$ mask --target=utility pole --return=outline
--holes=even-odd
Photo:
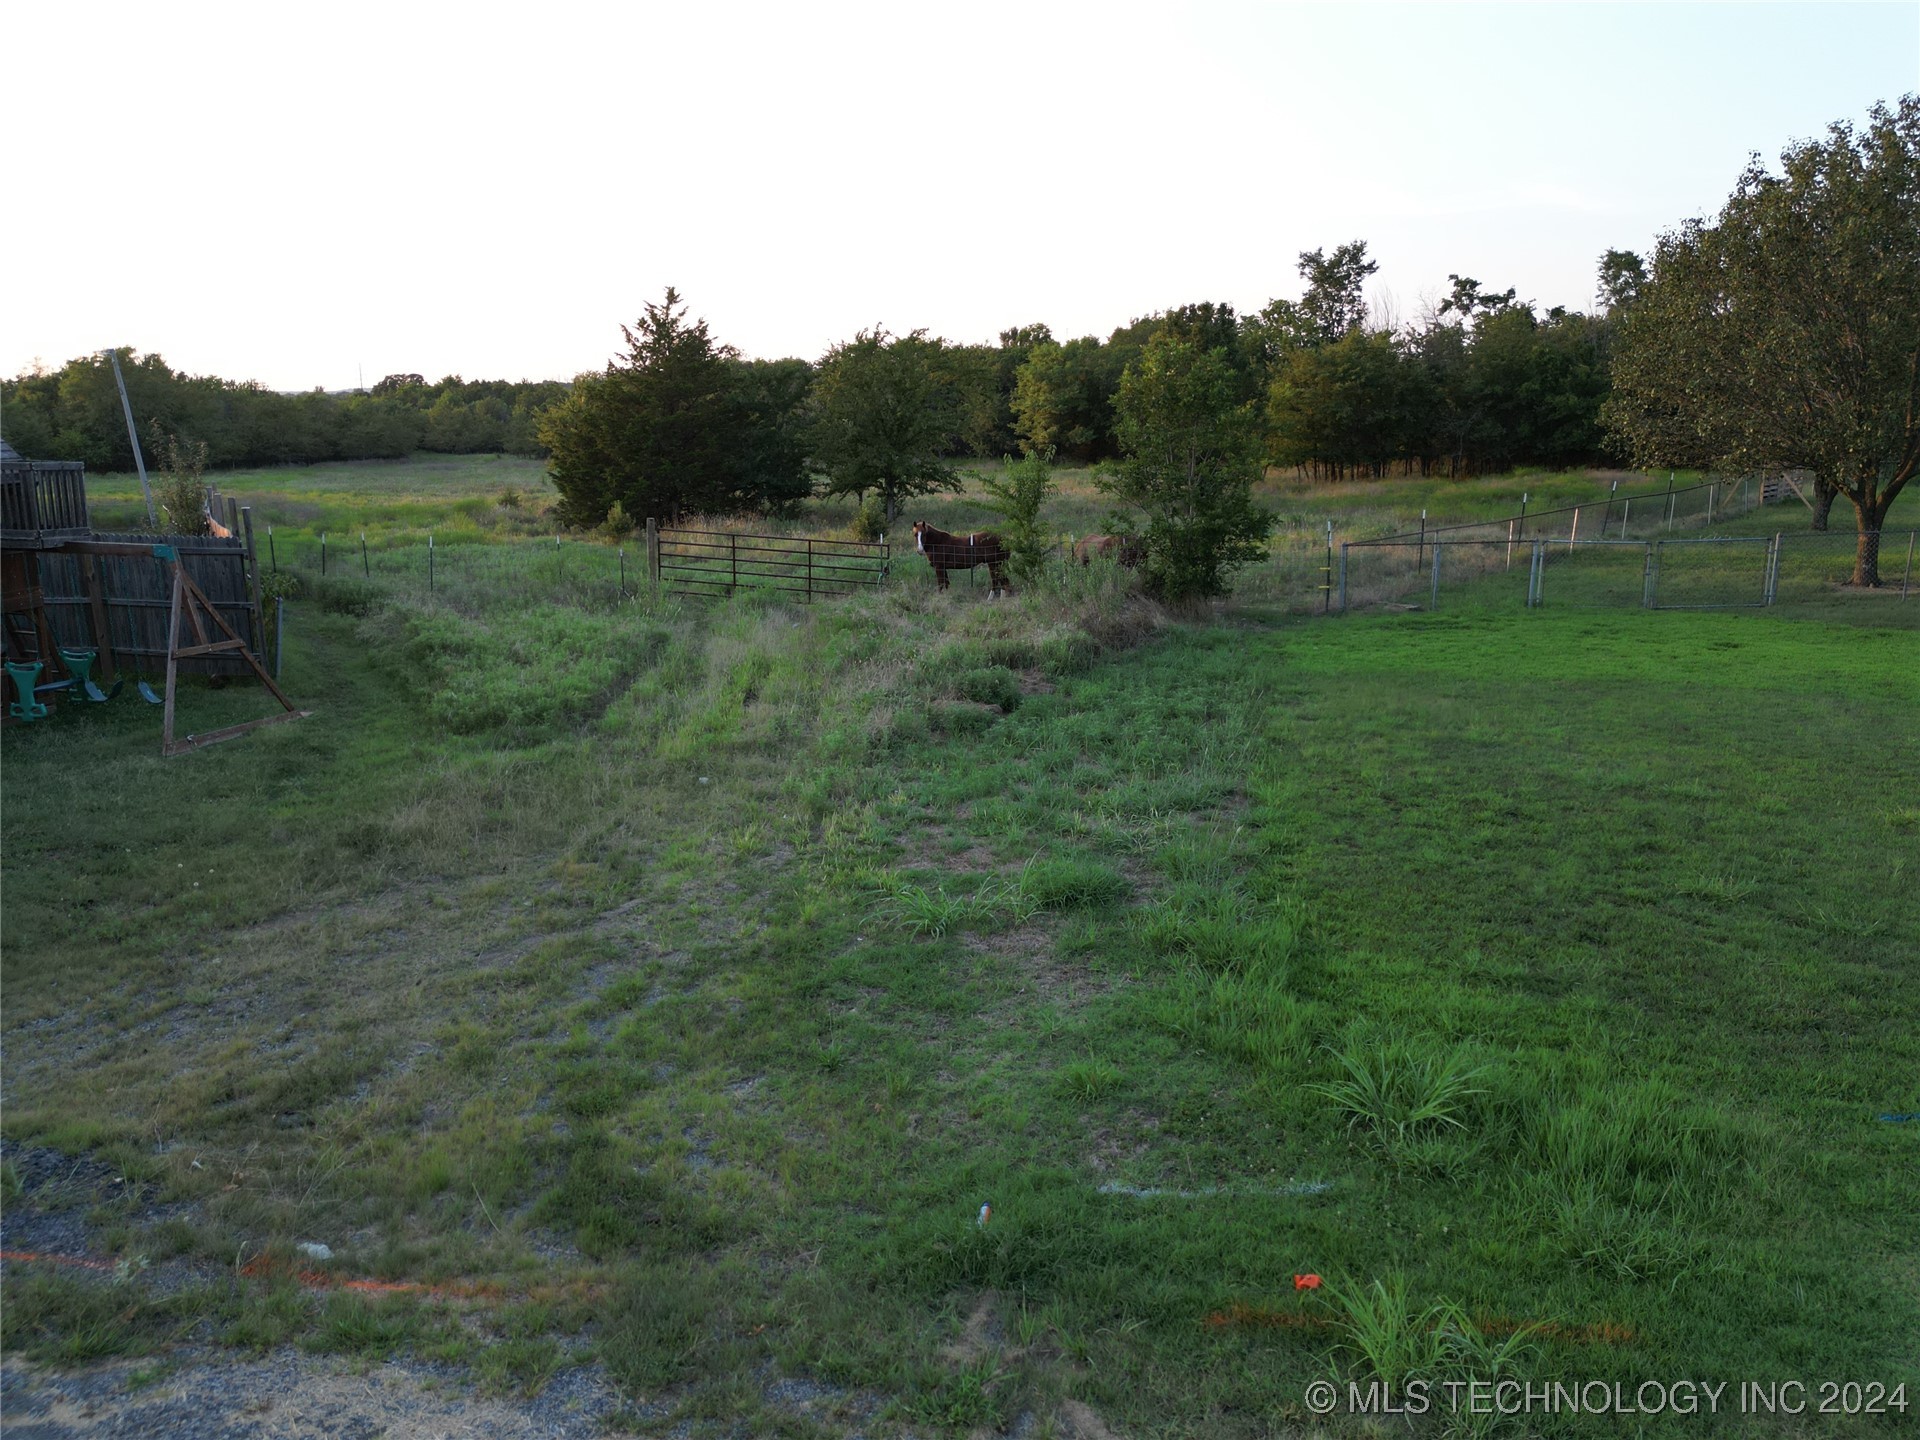
[[[123,409],[126,424],[139,478],[150,526],[157,526],[157,517],[127,391],[118,359],[117,350],[108,350]]]

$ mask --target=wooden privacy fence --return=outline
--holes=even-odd
[[[890,547],[884,542],[865,542],[664,528],[649,520],[646,527],[650,577],[663,588],[678,595],[723,596],[742,589],[769,589],[811,598],[852,593],[864,587],[878,587],[890,570]]]
[[[64,648],[85,649],[98,646],[97,625],[105,620],[114,656],[137,669],[163,670],[168,654],[172,575],[169,564],[154,557],[46,552],[39,556],[44,601],[56,641]],[[199,537],[100,534],[96,541],[171,546],[193,581],[224,620],[258,655],[263,637],[249,582],[248,556],[242,540]],[[228,653],[189,657],[178,662],[182,672],[212,675],[245,675],[253,673],[246,658]],[[86,583],[91,568],[94,584]]]
[[[90,524],[82,462],[42,461],[8,461],[0,469],[0,538],[35,545],[43,535],[81,535],[88,532]]]

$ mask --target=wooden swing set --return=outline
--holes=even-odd
[[[71,538],[42,550],[75,553],[83,560],[83,574],[93,570],[92,557],[115,556],[157,559],[169,565],[171,573],[163,711],[162,754],[169,757],[188,753],[266,726],[309,717],[312,712],[297,708],[274,681],[251,648],[193,579],[175,546]],[[283,709],[278,713],[201,733],[175,734],[176,702],[180,661],[217,656],[234,656],[244,662]],[[56,658],[61,652],[53,643],[39,586],[29,583],[17,595],[9,594],[9,611],[17,610],[40,639],[40,654]],[[113,663],[111,637],[107,634],[104,613],[96,613],[96,639],[110,676]],[[183,636],[183,620],[190,635]],[[143,683],[141,693],[151,697]]]

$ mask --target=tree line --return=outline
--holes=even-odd
[[[430,383],[418,374],[389,375],[367,391],[281,393],[256,383],[176,372],[159,354],[118,351],[130,403],[146,445],[150,431],[206,448],[207,465],[218,468],[403,457],[414,452],[545,454],[536,434],[537,417],[570,388],[563,382],[466,381],[455,375]],[[18,452],[31,458],[78,460],[97,471],[130,471],[134,462],[116,382],[107,356],[96,354],[72,359],[57,370],[36,369],[0,383],[0,431]]]
[[[1451,296],[1414,327],[1370,326],[1362,286],[1375,269],[1362,240],[1298,257],[1306,294],[1242,317],[1226,302],[1195,302],[1142,318],[1101,337],[1058,341],[1045,323],[1008,328],[994,345],[956,344],[920,331],[894,335],[877,326],[835,346],[819,361],[746,362],[692,319],[676,290],[624,331],[628,349],[599,375],[584,376],[535,429],[553,453],[555,480],[576,520],[596,524],[614,502],[664,517],[695,510],[775,508],[812,490],[812,470],[823,472],[826,492],[878,496],[890,518],[901,499],[949,484],[953,458],[1040,454],[1092,464],[1118,461],[1125,450],[1118,395],[1157,337],[1169,337],[1221,362],[1262,461],[1332,479],[1407,473],[1464,475],[1528,464],[1561,467],[1600,462],[1606,451],[1598,413],[1607,394],[1612,335],[1645,274],[1637,255],[1612,250],[1602,259],[1602,308],[1592,315],[1536,307],[1454,275]]]
[[[1229,303],[1197,302],[1137,319],[1107,335],[1058,341],[1044,323],[1006,329],[991,346],[874,329],[834,348],[819,362],[745,360],[694,322],[656,332],[648,318],[625,330],[629,348],[603,371],[568,382],[428,381],[418,374],[391,374],[367,391],[278,393],[258,384],[175,372],[158,354],[119,353],[135,416],[207,449],[212,468],[398,457],[413,452],[549,454],[544,424],[584,458],[562,464],[611,505],[627,471],[647,470],[683,440],[657,440],[593,417],[634,390],[636,375],[702,369],[727,376],[684,404],[672,428],[685,439],[708,420],[752,453],[734,455],[731,480],[690,483],[666,511],[775,506],[806,490],[796,471],[816,445],[858,468],[831,424],[822,425],[815,385],[846,390],[845,374],[886,366],[924,413],[911,419],[944,458],[1050,452],[1070,461],[1109,462],[1121,454],[1115,403],[1122,378],[1162,332],[1223,355],[1241,400],[1255,404],[1266,460],[1332,478],[1409,471],[1467,474],[1525,463],[1564,467],[1599,460],[1610,317],[1546,313],[1455,276],[1453,298],[1417,327],[1369,327],[1361,286],[1376,268],[1361,241],[1299,257],[1306,295],[1240,317]],[[133,460],[109,363],[95,354],[0,382],[0,430],[23,455],[80,460],[99,470],[129,470]],[[580,474],[582,462],[600,468],[593,483]]]

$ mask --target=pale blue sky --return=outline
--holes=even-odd
[[[721,337],[751,354],[808,356],[874,322],[984,341],[1009,324],[1046,321],[1059,336],[1100,333],[1156,308],[1210,298],[1247,310],[1297,290],[1296,253],[1361,237],[1380,264],[1375,300],[1408,321],[1459,272],[1547,305],[1590,306],[1596,257],[1609,245],[1647,252],[1661,229],[1720,206],[1745,162],[1920,87],[1920,4],[1649,5],[1001,4],[503,6],[351,3],[302,8],[178,3],[17,8],[6,25],[15,113],[45,117],[13,132],[9,208],[70,223],[8,227],[0,372],[126,342],[182,367],[289,388],[348,386],[397,371],[558,378],[605,363],[627,322],[672,282]]]

